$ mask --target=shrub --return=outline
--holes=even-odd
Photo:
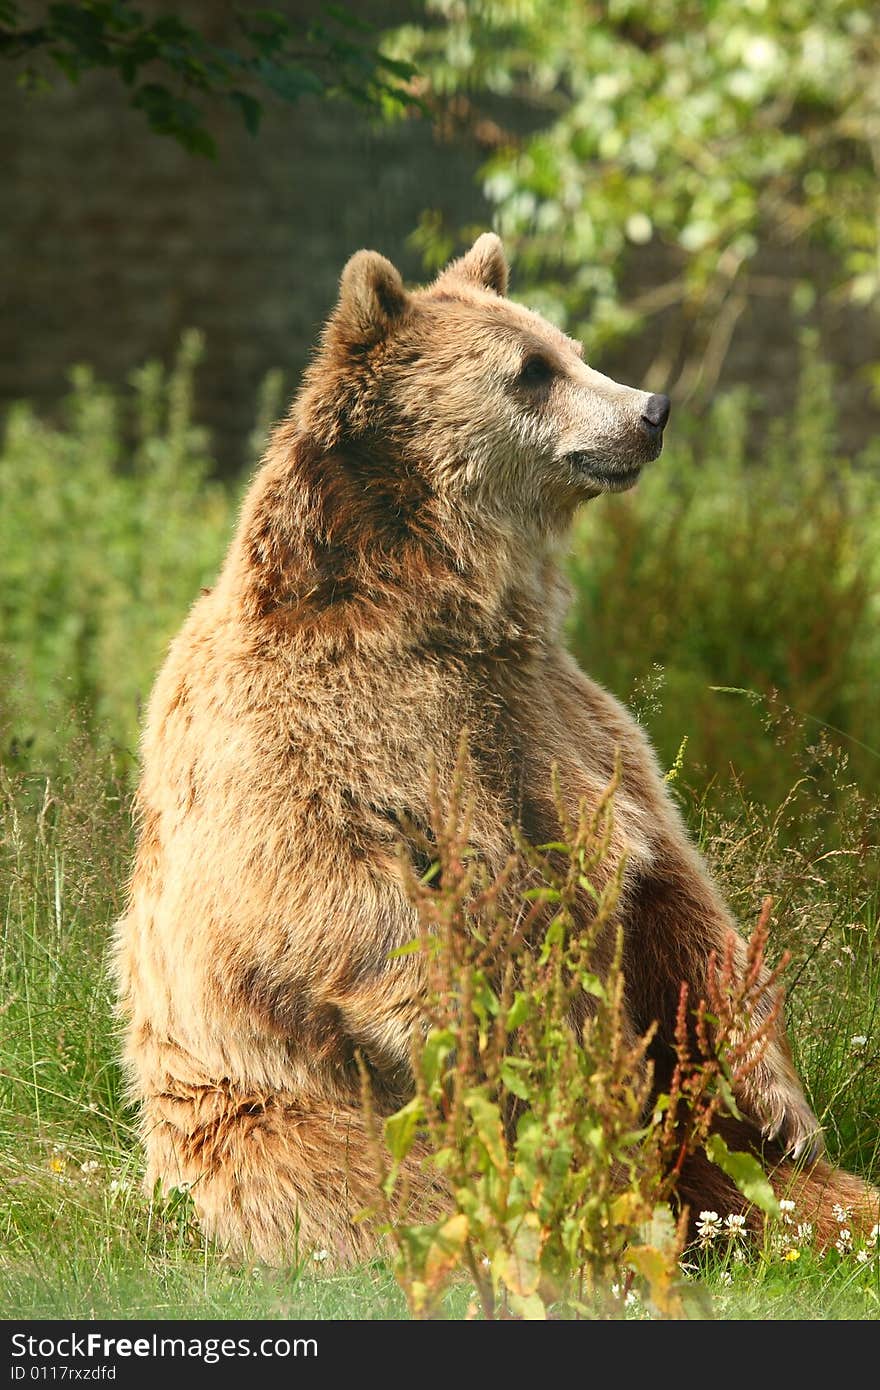
[[[754,1156],[729,1152],[720,1136],[710,1133],[716,1115],[736,1111],[731,1088],[760,1062],[776,1011],[760,1026],[751,1022],[756,1005],[778,976],[760,986],[769,902],[750,943],[747,970],[737,979],[732,940],[724,961],[710,965],[708,999],[692,1000],[682,985],[676,1036],[677,1062],[668,1092],[652,1097],[652,1069],[646,1055],[652,1034],[633,1037],[625,1007],[621,932],[615,918],[621,875],[609,877],[604,865],[612,829],[614,780],[595,810],[583,806],[574,825],[556,795],[565,840],[536,848],[522,842],[502,873],[491,880],[468,847],[469,811],[456,791],[445,815],[435,794],[432,824],[436,861],[422,881],[403,863],[422,930],[412,948],[425,952],[430,975],[423,1033],[413,1040],[415,1096],[380,1127],[373,1109],[368,1070],[362,1066],[364,1103],[370,1118],[385,1228],[396,1254],[396,1271],[414,1316],[435,1315],[453,1276],[463,1272],[472,1280],[484,1317],[610,1316],[620,1309],[617,1291],[638,1276],[647,1302],[662,1315],[682,1315],[685,1304],[679,1262],[688,1226],[686,1208],[676,1224],[669,1208],[685,1158],[699,1147],[726,1170],[751,1202],[766,1211],[779,1212],[774,1193]],[[408,1213],[403,1161],[418,1156],[433,1184],[448,1191],[448,1212],[433,1222],[414,1224]]]
[[[724,780],[731,767],[745,779],[750,796],[777,804],[793,781],[793,755],[804,750],[823,728],[849,752],[852,771],[864,788],[880,786],[880,706],[873,695],[880,662],[880,456],[875,449],[852,462],[839,457],[830,373],[806,345],[799,404],[791,419],[763,425],[750,416],[750,398],[738,392],[719,399],[703,418],[673,418],[666,450],[633,491],[584,508],[577,522],[571,566],[574,594],[569,633],[572,647],[585,669],[637,709],[669,764],[686,731],[689,763],[704,778]],[[770,697],[796,717],[774,721],[774,738],[762,737],[762,714]]]
[[[36,736],[39,757],[51,763],[63,745],[71,708],[96,737],[134,752],[142,707],[164,648],[202,585],[213,580],[230,525],[232,508],[228,491],[212,480],[207,432],[193,422],[193,375],[202,349],[199,334],[185,334],[175,365],[168,375],[154,362],[132,374],[130,396],[125,397],[96,382],[88,368],[75,368],[59,426],[40,420],[26,404],[10,411],[0,462],[0,656],[7,676],[0,694],[0,719],[23,741]]]

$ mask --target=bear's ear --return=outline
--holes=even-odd
[[[487,232],[478,237],[471,249],[448,267],[440,276],[438,283],[448,277],[459,279],[492,291],[501,296],[507,294],[509,270],[501,239],[495,233]]]
[[[333,317],[334,325],[349,342],[366,345],[380,341],[404,312],[409,300],[400,275],[391,262],[377,252],[360,250],[349,259],[341,274],[339,299]]]

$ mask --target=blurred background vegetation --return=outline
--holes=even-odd
[[[0,56],[6,76],[0,118],[21,156],[10,168],[13,210],[4,235],[10,351],[0,389],[6,401],[0,472],[0,712],[8,755],[25,767],[51,769],[75,726],[132,767],[142,706],[166,644],[201,585],[212,581],[233,526],[236,504],[272,421],[284,410],[348,253],[370,241],[422,278],[490,222],[503,234],[514,266],[514,293],[584,339],[590,361],[628,381],[674,396],[667,452],[634,493],[586,508],[574,536],[571,643],[584,666],[639,710],[669,764],[686,736],[685,772],[695,785],[742,789],[767,802],[782,796],[819,736],[840,747],[861,787],[879,788],[880,422],[880,20],[874,8],[847,0],[715,0],[697,5],[661,0],[433,0],[395,5],[161,6],[87,0],[80,4],[0,6]],[[63,166],[67,199],[49,215],[36,190]],[[297,186],[301,203],[258,201]],[[311,240],[297,239],[307,210]]]

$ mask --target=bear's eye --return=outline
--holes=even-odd
[[[534,354],[527,358],[520,371],[520,381],[529,386],[539,386],[548,383],[554,375],[554,369],[546,358],[538,354]]]

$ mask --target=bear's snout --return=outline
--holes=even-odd
[[[669,418],[671,403],[669,397],[663,394],[650,394],[643,408],[641,417],[642,421],[652,429],[662,431],[667,423]]]

